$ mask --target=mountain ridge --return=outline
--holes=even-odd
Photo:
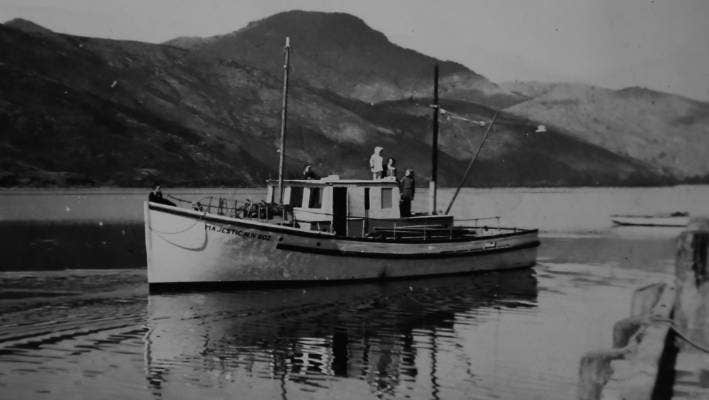
[[[628,87],[616,90],[586,84],[560,83],[519,82],[502,84],[509,89],[526,96],[528,100],[505,109],[517,116],[532,117],[547,125],[556,127],[576,137],[607,148],[614,152],[642,160],[658,169],[684,179],[709,175],[709,161],[706,157],[709,146],[709,103],[640,87]]]
[[[503,90],[483,76],[456,62],[438,60],[411,49],[404,48],[393,43],[382,33],[371,28],[360,18],[344,13],[331,13],[296,11],[289,11],[270,16],[250,23],[245,27],[227,34],[192,40],[189,49],[196,57],[230,59],[265,70],[278,75],[282,68],[280,59],[269,55],[281,52],[284,37],[290,36],[293,44],[291,60],[293,70],[300,71],[297,79],[302,80],[310,86],[329,90],[346,97],[350,97],[367,102],[375,102],[412,97],[430,96],[432,64],[439,62],[441,73],[440,87],[442,96],[451,95],[473,101],[493,102],[497,105],[510,105],[520,100]],[[172,40],[165,43],[174,45],[180,42]]]
[[[5,26],[20,30],[24,32],[30,33],[34,33],[53,34],[53,31],[45,27],[28,20],[21,18],[15,18],[4,23]]]
[[[5,156],[0,163],[0,186],[84,185],[142,186],[158,181],[173,185],[194,186],[214,185],[261,186],[265,179],[275,176],[281,96],[280,75],[244,59],[199,56],[194,50],[139,42],[91,38],[53,33],[41,37],[10,27],[0,26],[0,72],[13,78],[0,81],[0,150]],[[322,87],[311,87],[306,79],[295,79],[291,88],[287,169],[289,176],[297,176],[304,163],[313,163],[320,174],[336,173],[344,177],[365,178],[369,175],[366,165],[372,147],[383,144],[386,154],[398,157],[402,168],[415,165],[419,179],[428,179],[430,152],[430,88],[419,96],[372,102]],[[533,135],[538,121],[504,111],[484,150],[469,186],[494,186],[653,185],[677,182],[671,175],[654,171],[644,161],[617,154],[554,128],[541,135]],[[441,119],[440,184],[457,185],[473,148],[484,132],[481,128],[446,117]],[[471,119],[490,119],[500,106],[494,102],[480,104],[449,90],[441,101],[445,107]],[[282,55],[282,40],[274,41],[269,56],[279,65]],[[430,75],[430,64],[420,74]],[[303,69],[294,68],[294,77]]]

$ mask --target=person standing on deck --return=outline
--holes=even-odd
[[[173,206],[176,206],[176,204],[164,198],[159,184],[155,184],[152,191],[150,192],[149,197],[149,202],[157,203],[162,204]]]
[[[319,177],[313,170],[311,165],[307,164],[304,169],[303,172],[303,179],[308,180],[314,180],[319,179]]]
[[[394,158],[390,157],[387,159],[386,172],[386,177],[393,177],[397,180],[398,180],[397,173],[396,162]]]
[[[373,178],[371,179],[381,179],[383,174],[383,159],[381,155],[382,147],[376,146],[374,149],[374,152],[370,157],[369,163]]]
[[[401,193],[399,206],[400,210],[400,216],[403,218],[411,216],[411,203],[414,198],[415,192],[415,184],[414,171],[411,169],[406,169],[405,174],[400,183],[400,189]]]

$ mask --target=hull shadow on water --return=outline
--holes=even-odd
[[[146,378],[153,395],[160,395],[168,386],[180,385],[180,377],[192,375],[190,371],[199,370],[199,375],[192,384],[208,387],[227,385],[242,378],[259,378],[281,382],[257,396],[263,398],[287,398],[294,385],[305,391],[323,390],[337,382],[344,384],[350,378],[366,382],[370,392],[401,396],[412,385],[429,393],[424,396],[436,398],[440,388],[438,381],[448,373],[438,360],[464,359],[471,357],[456,340],[456,328],[459,324],[474,325],[493,319],[501,309],[533,308],[537,306],[537,280],[533,269],[424,279],[317,287],[150,295],[148,301],[146,347]],[[338,397],[347,397],[347,393],[338,392]],[[365,393],[350,393],[356,398]]]

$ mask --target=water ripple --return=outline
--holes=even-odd
[[[67,398],[78,392],[95,394],[96,398],[213,398],[238,396],[252,398],[325,398],[556,399],[574,397],[578,361],[585,350],[611,344],[610,326],[627,312],[628,289],[662,275],[632,270],[611,262],[570,261],[565,257],[550,256],[534,270],[455,277],[323,287],[148,295],[143,270],[22,273],[0,273],[1,288],[0,307],[0,386],[16,398]],[[562,238],[565,247],[574,239],[581,247],[590,238]]]

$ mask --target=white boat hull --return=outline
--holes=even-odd
[[[643,216],[612,216],[611,218],[612,222],[618,225],[629,226],[645,226],[668,227],[684,227],[689,223],[690,217],[688,216]]]
[[[145,230],[148,270],[148,281],[151,285],[191,283],[336,281],[410,277],[529,267],[534,265],[539,244],[536,229],[470,239],[431,243],[398,242],[336,237],[329,233],[312,232],[244,219],[231,218],[151,203],[145,203]]]

